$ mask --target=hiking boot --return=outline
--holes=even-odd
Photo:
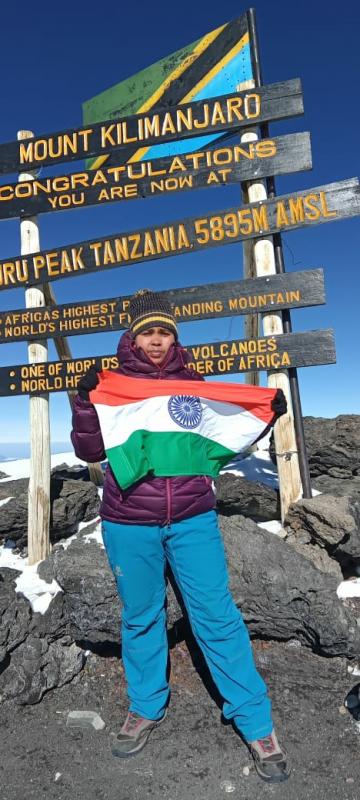
[[[287,762],[287,755],[284,749],[280,747],[274,729],[270,735],[247,743],[254,762],[257,773],[264,781],[275,783],[286,781],[290,774],[290,768]]]
[[[125,721],[119,733],[115,738],[111,748],[112,755],[122,758],[126,758],[136,754],[144,747],[152,730],[164,721],[167,711],[165,710],[163,717],[159,720],[151,720],[144,718],[135,712],[129,712]]]

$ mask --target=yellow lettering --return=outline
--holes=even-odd
[[[31,162],[34,160],[33,147],[33,142],[31,141],[25,144],[24,142],[20,143],[19,152],[19,159],[21,164]]]
[[[238,212],[239,226],[240,232],[244,235],[249,235],[253,230],[253,223],[251,209],[240,209]]]
[[[213,182],[218,183],[220,182],[218,177],[217,176],[215,171],[211,171],[209,174],[209,175],[206,182],[208,184],[215,183]]]
[[[232,122],[234,117],[238,120],[244,120],[243,114],[239,111],[243,104],[243,98],[229,98],[227,101],[227,115],[230,123]]]
[[[279,200],[276,204],[276,227],[288,226],[290,223],[288,219],[286,211],[284,202]]]
[[[102,189],[99,194],[98,197],[98,201],[103,201],[103,200],[107,201],[110,199],[109,194],[107,189]]]
[[[164,116],[164,118],[161,131],[161,135],[165,135],[168,133],[175,133],[177,132],[170,112],[166,112]]]
[[[260,232],[266,231],[269,229],[269,225],[267,212],[267,208],[264,204],[260,206],[254,206],[252,209],[252,213],[254,225],[254,232]]]
[[[275,156],[277,151],[276,145],[275,141],[271,140],[264,140],[255,143],[255,149],[256,155],[260,158],[267,158]]]
[[[116,143],[112,136],[112,134],[115,128],[115,124],[112,124],[106,127],[104,126],[101,127],[101,148],[105,148],[109,145],[115,146]]]
[[[305,217],[304,213],[303,198],[298,196],[295,200],[292,196],[289,200],[289,207],[291,223],[295,224],[304,221]]]
[[[173,171],[178,170],[186,171],[187,168],[180,157],[176,156],[177,157],[174,157],[169,168],[169,173],[170,175]]]
[[[318,220],[321,216],[321,212],[317,205],[315,204],[319,202],[319,196],[316,194],[308,194],[304,199],[304,203],[305,215],[307,219],[312,220]]]
[[[220,121],[223,125],[224,124],[226,123],[226,119],[224,115],[221,107],[221,103],[219,101],[215,101],[212,113],[211,121],[211,125],[215,125],[219,123]]]
[[[109,263],[113,263],[112,264],[116,263],[116,259],[114,254],[109,240],[104,241],[104,245],[103,262],[105,266]]]
[[[321,207],[323,214],[325,218],[330,217],[334,217],[338,216],[336,211],[331,211],[328,209],[326,196],[325,192],[321,191],[320,194],[320,199]]]
[[[158,113],[152,117],[145,117],[143,121],[144,123],[144,139],[151,137],[151,136],[158,137],[160,136],[160,119]]]

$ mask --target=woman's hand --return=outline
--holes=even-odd
[[[89,392],[96,388],[97,384],[99,383],[99,379],[98,374],[94,366],[91,366],[85,374],[83,375],[78,384],[78,393],[80,397],[84,400],[89,401]]]
[[[276,420],[287,412],[287,402],[284,394],[282,389],[278,389],[274,398],[271,403],[271,408],[275,413],[275,417],[273,423],[274,424]]]

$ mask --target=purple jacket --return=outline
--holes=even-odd
[[[106,470],[102,505],[100,511],[102,518],[115,523],[154,525],[163,525],[208,511],[215,507],[215,498],[212,488],[212,479],[201,476],[189,477],[145,478],[125,490],[121,490],[109,466]],[[117,371],[125,375],[158,379],[170,379],[203,380],[200,375],[186,366],[190,358],[177,342],[171,347],[164,363],[160,366],[153,364],[141,349],[137,348],[130,334],[126,332],[120,340],[117,352],[121,366]],[[77,395],[73,406],[73,428],[71,437],[75,452],[79,458],[90,463],[102,460],[106,457],[97,414],[94,406]]]

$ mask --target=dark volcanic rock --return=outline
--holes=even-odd
[[[25,640],[28,634],[31,617],[31,609],[28,602],[23,597],[18,595],[15,590],[15,580],[20,575],[19,571],[6,568],[1,568],[0,573],[0,670],[1,664],[6,658],[8,653],[15,649],[17,646]]]
[[[334,478],[329,474],[321,475],[311,480],[312,487],[324,494],[330,494],[337,497],[348,495],[355,497],[360,501],[360,478],[356,476],[348,479],[342,479]]]
[[[0,694],[3,700],[13,699],[21,705],[38,703],[45,693],[51,689],[62,686],[72,680],[81,670],[85,662],[84,652],[68,637],[49,643],[46,639],[29,635],[24,643],[17,647],[12,656],[10,664],[0,676]]]
[[[219,518],[224,538],[229,567],[231,589],[235,600],[240,606],[251,633],[265,638],[288,639],[296,637],[322,655],[330,656],[341,655],[351,657],[360,654],[360,630],[352,613],[346,609],[336,595],[337,579],[318,570],[285,542],[267,531],[261,529],[249,520],[239,517]]]
[[[48,689],[62,686],[78,674],[84,663],[84,652],[73,642],[67,632],[68,624],[65,615],[64,594],[59,593],[55,596],[44,614],[34,613],[28,600],[15,590],[15,581],[20,572],[2,567],[0,571],[0,700],[14,699],[17,703],[26,704],[37,703]]]
[[[85,465],[78,464],[70,466],[65,462],[51,469],[51,475],[52,479],[61,480],[68,479],[89,481],[89,472],[88,467],[83,466]]]
[[[323,474],[328,474],[340,479],[346,479],[358,474],[360,467],[360,415],[341,415],[332,419],[309,417],[304,417],[305,436],[311,475],[315,476]]]
[[[0,542],[9,538],[15,542],[20,546],[25,546],[27,542],[27,513],[28,499],[27,492],[22,492],[17,496],[10,499],[5,505],[0,508]]]
[[[280,519],[280,508],[279,493],[270,487],[262,483],[255,481],[250,481],[245,478],[237,476],[231,473],[223,473],[215,480],[217,505],[218,510],[222,515],[227,516],[234,514],[240,514],[246,517],[249,517],[256,521],[266,521],[274,519]]]
[[[28,489],[29,478],[21,478],[23,479],[11,480],[0,483],[0,501],[8,497],[16,497],[22,494]]]
[[[79,522],[91,520],[98,515],[100,506],[100,499],[98,495],[97,489],[93,483],[70,479],[69,480],[55,479],[51,484],[52,503],[51,510],[51,531],[52,541],[57,541],[58,539],[76,532]]]
[[[55,473],[52,477],[50,490],[51,502],[50,535],[51,543],[77,532],[79,522],[91,520],[99,514],[100,500],[97,489],[91,482],[80,479],[70,479],[64,478],[59,474]],[[0,485],[0,492],[4,497],[13,496],[0,510],[0,541],[10,538],[15,542],[18,547],[25,547],[27,543],[27,518],[28,496],[27,491],[28,479],[22,479],[18,481],[10,481],[5,484]]]
[[[308,554],[310,553],[313,544],[326,549],[327,553],[342,564],[348,566],[353,562],[354,566],[360,563],[360,505],[358,500],[352,496],[338,497],[327,495],[319,495],[310,499],[302,499],[290,507],[284,525],[288,535],[287,542],[295,544],[306,545]]]
[[[120,605],[114,579],[107,560],[105,550],[95,543],[84,543],[79,536],[66,550],[57,547],[47,560],[38,566],[38,574],[48,581],[55,579],[64,591],[65,615],[69,625],[69,631],[74,639],[87,640],[94,642],[110,641],[119,642]]]
[[[10,477],[7,474],[2,471],[0,471],[0,480],[5,478]]]

